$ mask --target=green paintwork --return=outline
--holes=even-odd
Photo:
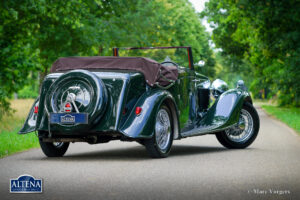
[[[145,83],[144,78],[140,73],[116,72],[94,72],[97,76],[101,78],[105,85],[108,92],[109,98],[107,108],[105,109],[105,113],[100,121],[90,130],[91,132],[110,131],[118,131],[118,127],[120,123],[124,123],[124,119],[122,120],[125,116],[122,116],[122,112],[124,107],[132,100],[134,104],[138,99],[138,97],[146,91]],[[56,73],[47,76],[44,81],[41,91],[41,95],[39,107],[39,112],[37,118],[37,125],[36,130],[48,131],[48,117],[47,112],[44,105],[45,101],[46,94],[48,94],[49,89],[55,80],[63,74],[61,73]],[[22,134],[33,131],[30,129],[23,129],[18,133]],[[51,131],[56,132],[59,134],[65,134],[62,132],[58,133],[59,130],[51,126]],[[77,132],[73,134],[81,134],[81,132]],[[86,134],[85,130],[83,134]],[[76,82],[76,79],[73,81]]]
[[[194,125],[193,129],[182,133],[182,136],[185,137],[210,133],[217,132],[221,131],[237,123],[239,118],[240,112],[244,102],[250,100],[250,96],[249,93],[238,89],[233,89],[225,92],[219,97],[209,109],[204,117],[199,119]]]
[[[36,129],[36,122],[37,114],[34,113],[34,107],[38,105],[39,103],[39,97],[38,97],[33,104],[31,108],[27,118],[22,128],[19,132],[21,134],[22,134],[35,131]]]
[[[174,98],[172,97],[171,93],[165,90],[158,89],[154,89],[146,92],[140,97],[135,107],[137,107],[137,106],[142,108],[142,112],[138,115],[136,115],[134,110],[133,109],[128,118],[124,124],[120,129],[120,133],[121,132],[125,135],[131,138],[148,138],[152,136],[154,132],[155,116],[159,109],[161,104],[167,99],[168,99],[174,102]]]
[[[152,88],[146,85],[143,75],[135,72],[121,71],[112,71],[114,72],[101,71],[93,72],[97,77],[101,78],[107,90],[108,96],[107,105],[101,119],[90,128],[89,131],[66,132],[60,131],[51,126],[51,132],[58,135],[80,135],[85,136],[90,134],[119,133],[125,137],[136,139],[152,137],[154,131],[155,117],[161,104],[167,102],[168,106],[173,105],[173,114],[176,115],[174,122],[178,128],[178,133],[175,139],[178,138],[204,134],[223,130],[235,124],[238,120],[240,111],[245,100],[251,102],[250,94],[239,89],[235,89],[227,91],[221,95],[207,111],[203,116],[198,115],[198,96],[196,95],[197,89],[203,87],[202,83],[208,80],[208,78],[189,69],[180,67],[178,79],[174,85],[167,90]],[[45,103],[45,98],[48,93],[49,89],[55,80],[63,74],[61,73],[47,75],[42,85],[40,98],[36,100],[39,102],[39,111],[36,117],[36,127],[28,125],[28,122],[34,114],[32,109],[24,126],[19,133],[22,134],[36,130],[48,131],[48,115],[44,105]],[[137,116],[134,109],[138,106],[142,108],[142,112]]]
[[[170,88],[169,91],[172,95],[174,99],[179,110],[179,119],[180,127],[184,128],[184,127],[188,126],[189,121],[189,117],[188,119],[190,105],[189,98],[190,89],[191,85],[191,81],[190,70],[187,68],[180,68],[179,71],[178,79],[173,87]],[[184,109],[186,111],[184,115],[183,113]]]

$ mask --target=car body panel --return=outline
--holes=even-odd
[[[250,97],[249,93],[238,89],[233,89],[225,92],[220,96],[210,108],[207,112],[206,115],[197,122],[196,122],[194,127],[191,131],[187,131],[182,133],[182,137],[185,137],[205,134],[210,133],[218,132],[228,128],[234,125],[238,122],[240,111],[246,98]]]
[[[104,131],[117,131],[119,124],[123,122],[122,110],[127,104],[135,98],[137,102],[137,96],[144,93],[145,89],[145,83],[144,78],[141,73],[131,72],[94,72],[98,77],[102,79],[108,91],[109,95],[108,105],[106,109],[105,114],[101,120],[90,130],[91,132]],[[47,131],[49,127],[48,122],[48,116],[49,114],[44,104],[46,94],[51,85],[62,73],[55,73],[47,76],[44,81],[41,90],[41,95],[39,107],[39,111],[37,117],[36,127],[35,130],[40,130]],[[34,131],[33,128],[25,128],[29,125],[27,125],[19,132],[23,134]],[[51,127],[51,131],[59,131],[55,127]],[[129,92],[129,87],[132,87],[132,92]],[[27,122],[24,123],[27,124]]]
[[[37,115],[38,114],[33,111],[35,111],[35,107],[39,105],[39,96],[34,102],[27,117],[25,122],[23,126],[19,132],[19,134],[24,134],[35,131],[36,129]]]
[[[193,69],[193,64],[190,68],[178,67],[178,78],[170,88],[164,89],[147,85],[143,74],[134,71],[122,70],[96,70],[90,71],[102,80],[107,90],[108,96],[107,104],[101,119],[94,121],[89,129],[85,130],[69,132],[68,127],[59,129],[49,123],[49,112],[45,105],[47,95],[52,85],[63,73],[53,73],[46,76],[41,87],[40,96],[35,102],[22,129],[18,133],[23,134],[34,131],[40,131],[52,133],[62,137],[72,135],[82,137],[93,135],[100,136],[106,134],[115,134],[119,135],[124,139],[135,140],[151,138],[154,134],[156,115],[161,105],[166,104],[169,108],[172,114],[173,127],[174,131],[174,139],[178,139],[186,137],[218,132],[229,128],[237,123],[239,118],[240,112],[245,101],[252,103],[252,101],[249,93],[240,89],[235,89],[229,90],[220,95],[210,107],[209,104],[211,97],[209,87],[206,86],[209,80],[206,76],[196,73]],[[136,107],[140,107],[143,111],[139,114],[135,113]],[[38,113],[34,113],[34,106],[39,106]],[[201,91],[204,95],[197,95]],[[76,83],[76,77],[74,77],[74,83]]]
[[[158,89],[150,90],[146,92],[141,96],[137,102],[135,107],[139,107],[142,108],[142,112],[137,115],[133,109],[130,114],[130,115],[124,124],[120,129],[120,133],[121,132],[128,137],[133,138],[151,138],[154,133],[154,127],[156,115],[162,103],[167,99],[171,100],[175,104],[174,98],[169,91]]]
[[[205,116],[200,119],[197,115],[197,102],[196,95],[192,95],[196,87],[201,87],[201,82],[208,80],[201,76],[202,81],[198,81],[195,87],[190,86],[195,83],[189,80],[196,77],[190,76],[186,76],[187,71],[181,73],[177,82],[174,86],[168,90],[156,89],[148,88],[143,85],[143,76],[139,73],[130,73],[118,72],[114,73],[108,72],[95,72],[97,76],[101,77],[109,92],[110,99],[104,116],[90,131],[90,133],[113,132],[118,132],[127,137],[135,139],[147,138],[151,138],[154,132],[155,116],[161,104],[167,99],[173,103],[178,123],[178,134],[174,136],[175,139],[197,135],[221,131],[233,125],[237,122],[241,108],[245,99],[251,99],[249,93],[238,89],[230,90],[222,94],[208,110]],[[49,126],[47,112],[43,106],[42,99],[38,98],[35,102],[23,127],[19,133],[22,134],[38,130],[47,131]],[[42,90],[48,91],[46,89],[57,78],[62,74],[57,73],[50,76],[45,80]],[[34,106],[39,104],[39,113],[36,117],[38,126],[33,126],[32,122]],[[135,108],[138,106],[142,108],[142,112],[139,116],[135,114]],[[125,107],[128,107],[126,113],[123,113]],[[190,88],[188,90],[182,91],[186,88]],[[58,130],[51,129],[53,132]],[[75,133],[80,135],[83,133]]]

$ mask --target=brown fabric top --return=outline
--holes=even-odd
[[[148,58],[140,57],[105,57],[95,56],[93,57],[65,57],[57,59],[53,64],[50,71],[52,72],[57,72],[70,70],[77,69],[101,69],[124,70],[129,70],[141,72],[144,76],[148,85],[153,86],[157,82],[162,86],[166,86],[171,83],[161,78],[160,74],[166,77],[165,78],[173,80],[177,80],[178,74],[177,67],[173,66],[164,66],[157,62]]]

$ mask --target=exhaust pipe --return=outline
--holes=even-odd
[[[73,142],[71,143],[78,142],[87,142],[88,140],[89,139],[79,138],[43,138],[42,141],[45,142]]]

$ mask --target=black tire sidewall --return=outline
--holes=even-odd
[[[242,108],[249,112],[253,120],[253,133],[250,138],[242,142],[235,142],[229,139],[225,131],[219,132],[221,133],[216,133],[216,136],[219,142],[224,146],[231,149],[240,149],[245,148],[252,144],[256,138],[258,134],[260,126],[260,122],[258,114],[256,110],[253,106],[253,105],[247,102],[245,102]]]
[[[48,157],[62,157],[66,152],[69,146],[69,142],[65,143],[65,141],[61,147],[58,147],[54,146],[54,144],[50,142],[43,142],[41,137],[39,140],[40,146],[44,154]]]
[[[169,107],[164,104],[162,104],[158,110],[156,115],[155,116],[155,122],[156,120],[157,115],[159,111],[159,110],[164,109],[168,114],[170,121],[171,127],[171,131],[170,140],[165,152],[162,151],[159,147],[157,143],[156,138],[155,127],[154,129],[154,133],[152,138],[147,140],[144,140],[143,142],[151,157],[156,158],[164,158],[168,156],[171,150],[171,149],[173,142],[174,132],[174,128],[172,116],[171,112],[169,108]]]

